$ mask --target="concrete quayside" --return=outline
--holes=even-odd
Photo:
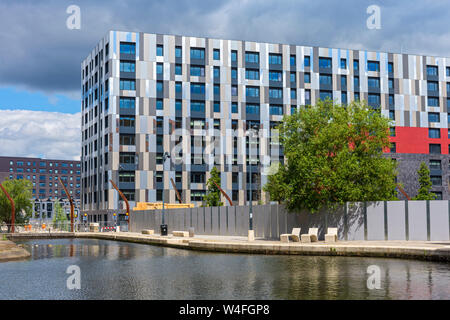
[[[310,243],[302,243],[296,242],[284,243],[277,241],[261,239],[256,238],[253,242],[248,241],[247,237],[233,236],[196,235],[195,237],[183,237],[152,235],[128,232],[57,232],[49,233],[22,233],[8,234],[7,237],[11,240],[66,238],[88,238],[120,241],[163,246],[182,249],[228,253],[287,255],[340,256],[349,256],[395,258],[450,262],[450,241],[340,241],[333,243],[326,243],[322,241]]]

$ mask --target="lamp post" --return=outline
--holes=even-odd
[[[252,138],[254,134],[253,130],[258,130],[258,126],[254,124],[246,134],[249,138],[249,183],[250,187],[249,198],[249,225],[248,240],[253,242],[254,238],[253,221],[252,199],[252,168],[251,159],[252,161],[251,154],[252,147],[251,144],[251,138]]]
[[[168,232],[168,229],[166,224],[165,223],[165,207],[164,190],[163,188],[162,195],[162,223],[160,226],[160,230],[161,236],[167,236]],[[167,152],[165,152],[163,156],[163,168],[167,158],[170,158],[170,154]]]

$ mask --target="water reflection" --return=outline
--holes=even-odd
[[[273,256],[230,254],[216,254],[137,244],[91,239],[62,239],[58,240],[38,240],[23,242],[25,248],[31,252],[31,257],[28,261],[0,263],[0,299],[205,299],[449,299],[450,264],[403,260],[371,258],[287,256]],[[67,290],[65,286],[67,277],[66,268],[73,264],[79,265],[82,276],[82,290]],[[367,268],[371,265],[378,265],[381,270],[381,290],[371,290],[367,288]]]

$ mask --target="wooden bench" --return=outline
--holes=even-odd
[[[302,234],[301,237],[301,242],[304,243],[317,242],[318,240],[318,228],[309,228],[308,234]]]
[[[289,239],[291,238],[293,242],[299,242],[300,240],[300,232],[301,228],[293,228],[291,234],[281,234],[280,237],[280,241],[289,243]]]
[[[325,236],[325,242],[336,242],[338,237],[338,229],[336,228],[328,228],[327,230],[327,234]]]
[[[189,237],[189,232],[187,231],[174,231],[172,232],[173,236],[180,237]]]
[[[154,230],[152,229],[144,229],[143,231],[142,229],[142,234],[152,235],[154,234]]]

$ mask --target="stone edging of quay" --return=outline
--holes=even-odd
[[[0,240],[0,262],[4,262],[8,261],[25,259],[29,257],[30,257],[30,253],[19,245],[18,245],[11,241],[7,240]]]
[[[354,243],[350,241],[345,242],[341,241],[334,243],[328,243],[320,242],[308,244],[296,243],[283,243],[275,241],[271,241],[257,240],[253,242],[239,241],[213,240],[209,239],[172,237],[161,237],[157,235],[144,235],[136,233],[118,233],[110,232],[104,233],[92,232],[74,233],[67,232],[63,233],[21,234],[7,235],[11,239],[64,238],[90,238],[121,241],[164,246],[168,247],[212,252],[258,254],[285,255],[342,256],[398,258],[424,260],[450,262],[450,242],[444,246],[437,246],[425,241],[416,245],[402,245],[393,241],[386,241],[382,244],[369,241],[358,241]]]

